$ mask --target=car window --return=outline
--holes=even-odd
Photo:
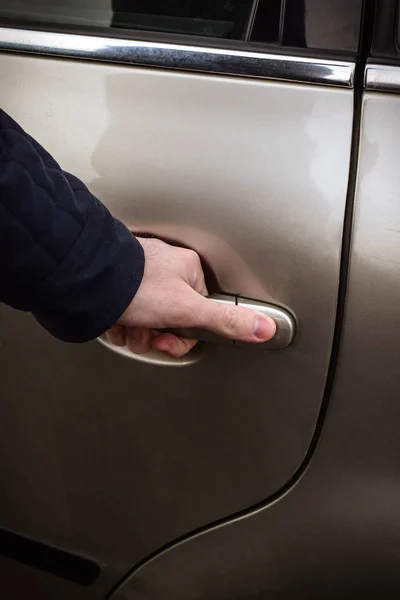
[[[400,2],[397,11],[397,19],[396,36],[396,44],[397,52],[400,56]]]
[[[253,9],[258,3],[254,0],[168,0],[110,0],[0,0],[0,16],[2,20],[28,24],[37,23],[46,24],[74,25],[88,27],[107,27],[182,34],[233,39],[246,39],[252,19]]]
[[[110,35],[114,31],[142,31],[207,37],[213,39],[229,39],[268,45],[274,47],[321,49],[336,52],[356,52],[358,45],[362,0],[314,0],[77,0],[0,0],[0,25],[38,27],[52,30],[63,29],[74,31],[104,29]]]
[[[193,0],[174,0],[167,2],[160,0],[151,1],[145,0],[132,1],[128,0],[113,0],[113,26],[130,28],[135,29],[150,30],[224,38],[243,39],[246,34],[247,25],[250,17],[253,0],[216,0],[211,1]]]

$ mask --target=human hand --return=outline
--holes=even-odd
[[[177,358],[185,355],[196,345],[196,340],[182,338],[170,333],[160,332],[161,329],[174,328],[199,328],[208,330],[227,338],[247,342],[262,343],[272,338],[276,331],[275,322],[270,318],[245,308],[220,304],[206,298],[207,290],[199,257],[194,251],[172,246],[157,239],[147,238],[139,238],[145,254],[145,269],[141,285],[131,303],[116,325],[106,333],[111,343],[118,346],[127,346],[135,354],[144,354],[153,349]]]

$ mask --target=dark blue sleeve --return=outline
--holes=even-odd
[[[104,332],[118,320],[132,300],[141,282],[144,268],[144,253],[141,245],[125,226],[111,215],[101,202],[91,194],[81,181],[62,170],[53,158],[0,109],[0,301],[20,310],[32,312],[36,319],[54,336],[67,342],[84,342],[95,338]]]

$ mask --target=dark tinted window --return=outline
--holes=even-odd
[[[375,4],[373,36],[371,51],[371,57],[385,60],[387,59],[398,61],[400,54],[400,4],[399,0],[385,0],[385,2],[379,2]]]
[[[396,46],[398,54],[400,55],[400,9],[398,12],[397,22],[396,41]]]
[[[11,22],[25,24],[32,24],[36,23],[121,28],[160,32],[164,32],[233,39],[246,39],[255,0],[82,0],[0,0],[0,13],[3,23]]]
[[[0,0],[0,21],[6,24],[33,26],[37,24],[51,28],[60,25],[69,27],[110,28],[181,34],[256,42],[274,46],[331,50],[336,51],[356,51],[358,46],[362,0]]]
[[[356,52],[358,48],[360,30],[362,6],[362,0],[259,0],[258,7],[251,36],[252,41],[287,47],[322,49],[337,51]]]
[[[170,0],[166,1],[132,0],[113,0],[113,27],[127,27],[125,28],[148,30],[236,39],[244,39],[245,37],[253,2],[252,0],[214,0],[210,1],[198,0]]]

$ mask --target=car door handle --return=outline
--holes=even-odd
[[[292,343],[296,332],[295,318],[286,310],[271,304],[231,295],[215,295],[208,296],[210,300],[225,304],[245,307],[272,318],[276,324],[276,333],[272,339],[263,343],[247,343],[229,340],[203,329],[187,328],[171,329],[165,330],[179,336],[197,340],[206,343],[197,345],[186,357],[174,358],[162,353],[152,350],[146,354],[134,354],[126,347],[115,346],[109,342],[106,334],[97,339],[101,344],[114,353],[140,362],[157,366],[179,367],[192,365],[198,362],[207,351],[207,347],[216,344],[224,345],[229,348],[249,349],[254,351],[284,350]]]
[[[234,305],[247,308],[273,319],[276,324],[276,332],[273,338],[266,342],[258,344],[235,341],[229,340],[206,330],[194,328],[187,328],[171,329],[165,330],[178,336],[216,344],[233,345],[236,347],[257,350],[282,350],[288,347],[292,342],[295,336],[296,327],[294,318],[289,312],[284,309],[271,304],[231,295],[219,295],[215,294],[208,297],[211,300],[220,303],[230,305]]]

